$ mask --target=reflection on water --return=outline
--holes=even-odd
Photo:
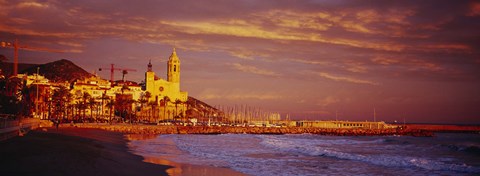
[[[153,134],[126,134],[124,135],[126,139],[130,141],[137,140],[142,140],[153,139],[157,137],[157,135]]]
[[[217,170],[227,168],[250,175],[274,176],[289,175],[388,175],[392,173],[399,175],[478,175],[480,171],[480,161],[478,157],[480,136],[476,134],[442,134],[430,138],[401,136],[324,136],[303,134],[295,135],[260,135],[242,134],[204,135],[161,135],[151,139],[132,141],[128,144],[130,148],[136,154],[149,158],[168,160],[169,162],[147,159],[149,162],[172,165],[176,168],[169,171],[170,175],[235,175]],[[209,168],[215,168],[212,172]]]
[[[173,162],[171,160],[179,155],[186,154],[178,149],[174,141],[169,138],[160,141],[156,140],[147,140],[150,139],[154,139],[158,137],[157,135],[130,134],[125,135],[126,139],[136,142],[148,143],[153,148],[149,148],[145,151],[140,150],[131,145],[131,141],[129,144],[130,149],[136,154],[140,155],[144,157],[144,162],[162,165],[174,166],[166,171],[169,175],[174,176],[222,176],[226,175],[233,176],[242,176],[245,174],[226,168],[220,168],[216,167],[208,166],[209,163],[205,163],[205,165],[196,165]]]

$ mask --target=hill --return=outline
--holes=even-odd
[[[193,97],[189,96],[187,100],[188,109],[187,113],[189,117],[206,118],[207,118],[207,119],[200,119],[200,121],[204,121],[207,120],[208,122],[208,115],[209,116],[214,116],[215,113],[218,116],[222,116],[223,112],[213,107],[208,104],[197,99]]]
[[[13,74],[13,63],[8,62],[4,62],[0,64],[0,69],[1,69],[3,74],[5,75],[9,75]],[[20,63],[18,63],[18,67],[19,73],[23,73],[21,72],[23,71],[30,68],[34,67],[37,68],[35,67],[41,64]]]
[[[51,62],[44,64],[39,65],[38,64],[40,75],[44,75],[46,78],[53,82],[64,82],[66,81],[71,82],[78,79],[82,79],[87,78],[93,76],[92,74],[86,71],[69,60],[63,59],[57,61]],[[37,66],[33,66],[22,71],[19,73],[25,73],[32,74],[37,72]]]

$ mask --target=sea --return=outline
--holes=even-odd
[[[390,136],[328,136],[304,134],[270,135],[238,134],[203,135],[181,135],[177,134],[167,135],[161,135],[145,140],[133,140],[129,142],[129,149],[136,154],[149,158],[163,158],[179,163],[227,168],[249,175],[270,176],[293,175],[424,175],[480,175],[480,134],[436,133],[434,137]]]

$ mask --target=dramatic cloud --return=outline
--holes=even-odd
[[[89,71],[114,63],[118,66],[139,70],[128,74],[128,78],[138,82],[145,78],[143,73],[150,58],[154,64],[154,70],[164,76],[165,62],[175,46],[182,63],[182,88],[194,96],[219,104],[235,104],[237,100],[264,106],[283,113],[310,112],[331,115],[333,111],[328,104],[342,104],[351,117],[361,117],[372,112],[364,110],[385,100],[396,100],[408,97],[423,97],[415,100],[410,99],[409,104],[392,101],[385,103],[385,118],[392,118],[400,111],[412,111],[411,116],[423,121],[436,122],[440,119],[446,121],[453,113],[463,122],[479,122],[480,112],[475,110],[480,100],[478,92],[480,79],[480,2],[467,0],[387,1],[374,0],[362,1],[291,1],[287,0],[241,1],[200,1],[194,0],[137,2],[128,0],[98,1],[91,0],[77,1],[37,0],[15,1],[0,0],[0,40],[10,42],[17,38],[23,47],[20,51],[20,62],[43,63],[63,58],[70,59]],[[0,53],[12,61],[13,49],[0,47]],[[229,91],[204,92],[208,88],[224,89]],[[452,105],[462,104],[463,108],[447,109]],[[347,96],[351,102],[335,101]],[[98,72],[102,77],[109,78],[108,72]],[[432,110],[426,115],[425,110]]]
[[[380,85],[379,84],[379,83],[374,82],[366,80],[358,79],[350,77],[340,76],[333,75],[329,73],[323,72],[307,72],[307,73],[315,75],[319,75],[318,76],[326,79],[335,81],[352,83],[359,84]]]
[[[233,63],[235,64],[231,64],[231,65],[234,69],[248,73],[257,74],[257,75],[272,76],[280,76],[280,74],[274,72],[269,70],[263,69],[258,68],[254,66],[244,65],[237,63]]]

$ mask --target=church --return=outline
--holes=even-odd
[[[167,80],[157,77],[152,69],[152,65],[150,61],[147,70],[145,74],[145,93],[148,92],[150,93],[150,97],[148,97],[148,102],[156,102],[160,107],[159,112],[156,112],[162,120],[167,119],[172,119],[177,116],[180,117],[185,117],[186,107],[186,102],[188,98],[188,93],[180,90],[180,78],[181,64],[179,59],[174,48],[172,53],[167,63]]]

